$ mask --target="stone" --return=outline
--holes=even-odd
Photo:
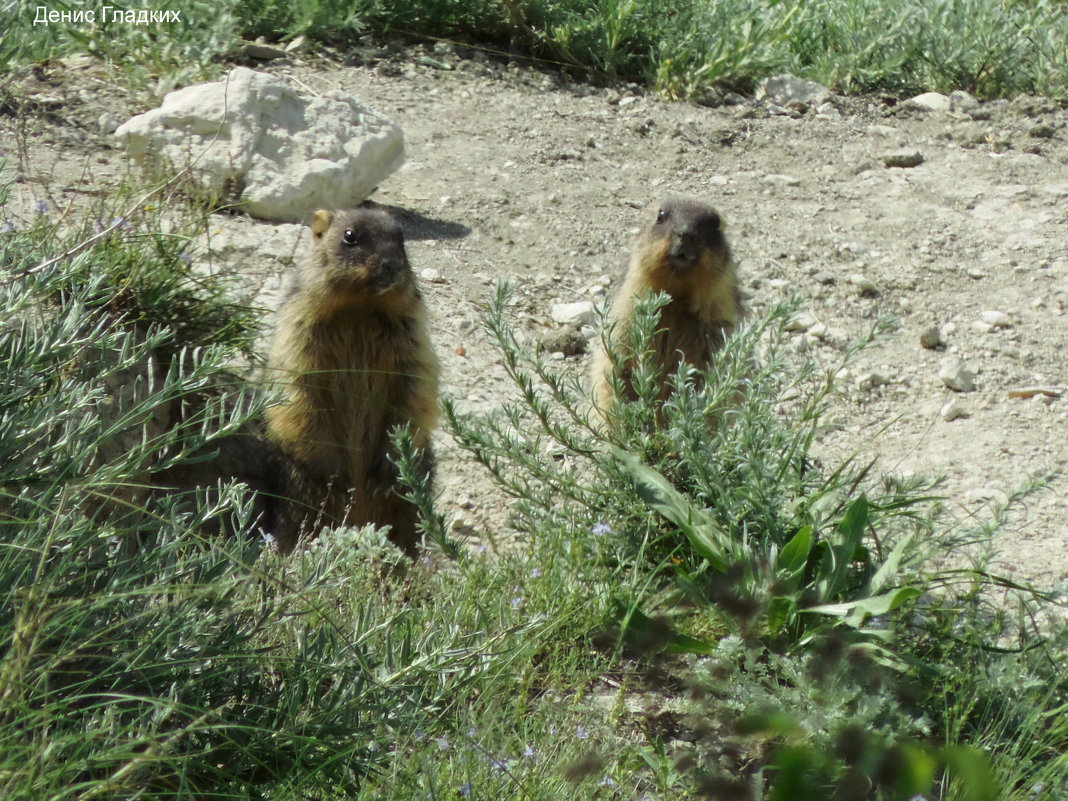
[[[924,159],[923,155],[918,151],[907,149],[902,149],[885,154],[883,158],[884,166],[892,168],[913,168],[923,163]]]
[[[866,297],[873,297],[878,295],[878,289],[874,282],[862,274],[852,274],[849,278],[849,283],[854,286],[860,295]]]
[[[213,202],[231,204],[260,219],[288,222],[303,222],[318,208],[343,208],[357,205],[404,161],[404,138],[400,127],[353,97],[337,91],[318,97],[293,88],[274,76],[236,66],[224,81],[195,85],[169,93],[158,108],[127,121],[114,133],[134,160],[151,176],[188,168],[192,184],[202,196]]]
[[[920,343],[923,348],[928,349],[941,349],[946,346],[942,338],[941,331],[938,326],[933,326],[924,330],[920,336]]]
[[[807,105],[818,106],[828,102],[832,96],[832,91],[818,83],[806,80],[787,74],[767,78],[759,84],[754,94],[755,98],[759,100],[764,99],[780,104],[793,103],[799,103]]]
[[[956,357],[948,357],[942,361],[939,376],[945,385],[952,390],[960,392],[970,392],[974,387],[975,372],[961,359]]]
[[[561,325],[571,325],[578,326],[589,325],[594,322],[594,304],[589,301],[579,301],[579,302],[556,304],[551,308],[551,317],[553,321]]]
[[[811,313],[800,311],[795,314],[786,322],[784,327],[787,332],[806,332],[817,322]]]
[[[444,281],[440,273],[437,269],[428,267],[421,270],[419,274],[421,279],[429,283],[443,283]]]
[[[550,329],[542,335],[538,343],[539,349],[549,353],[561,353],[564,357],[577,356],[586,353],[588,346],[588,340],[576,325],[566,325],[558,329]]]
[[[993,328],[1006,328],[1011,327],[1012,323],[1010,316],[1004,312],[993,310],[985,310],[980,313],[981,321]]]
[[[950,422],[959,418],[968,417],[970,413],[968,408],[960,399],[953,398],[944,405],[940,411],[940,415],[946,422]]]
[[[904,107],[910,110],[930,112],[945,112],[950,110],[950,97],[936,92],[928,92],[914,97],[907,100],[903,103]]]
[[[979,103],[977,99],[966,91],[957,90],[950,93],[948,97],[950,110],[957,112],[969,113],[979,107]]]

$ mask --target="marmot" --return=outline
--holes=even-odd
[[[312,240],[309,255],[282,304],[268,365],[271,378],[281,386],[283,402],[267,410],[267,438],[281,453],[286,475],[282,510],[276,516],[274,533],[282,552],[291,551],[301,536],[313,536],[321,525],[391,525],[390,539],[412,556],[417,544],[416,509],[395,493],[396,471],[389,457],[389,431],[407,423],[427,474],[434,469],[429,437],[437,418],[438,364],[428,338],[424,305],[406,254],[401,228],[392,216],[376,204],[366,202],[353,210],[316,212],[311,223]]]
[[[636,302],[639,298],[662,291],[670,296],[670,302],[661,308],[657,332],[650,344],[655,364],[659,367],[661,388],[659,401],[666,399],[669,390],[668,379],[683,360],[701,370],[707,367],[715,350],[722,347],[725,338],[739,322],[743,314],[735,267],[717,212],[709,206],[696,200],[674,198],[653,206],[647,212],[648,218],[637,238],[626,277],[614,300],[609,320],[617,345],[614,359],[602,349],[594,357],[592,372],[594,399],[601,414],[608,414],[614,404],[613,375],[618,368],[628,397],[634,400],[635,394],[630,384],[630,362],[633,357],[625,352],[623,343],[632,324]]]

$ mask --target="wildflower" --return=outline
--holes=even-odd
[[[425,740],[426,736],[425,732],[422,730],[416,730],[413,735],[415,740],[418,742],[422,742]]]
[[[607,774],[601,778],[599,785],[603,787],[614,787],[616,783]]]
[[[477,732],[477,728],[473,726],[468,729],[467,733],[468,737],[473,738],[476,736]]]
[[[443,751],[449,749],[449,744],[448,740],[444,737],[434,738],[434,741],[438,747],[439,750]]]
[[[276,542],[276,539],[274,535],[268,532],[263,532],[261,536],[261,544],[265,547],[269,548],[273,548]]]
[[[0,234],[5,233],[9,233],[16,230],[15,226],[9,221],[5,221],[1,227],[0,225]]]
[[[610,525],[604,522],[596,522],[591,529],[591,533],[596,536],[603,536],[612,533],[612,529]]]
[[[557,733],[557,728],[555,724],[551,724],[549,728],[549,734],[554,737]]]
[[[178,254],[178,259],[189,264],[192,260],[192,256],[188,252],[184,251]]]
[[[530,574],[530,578],[536,578],[540,577],[541,573],[539,568],[536,567],[531,569]]]
[[[492,770],[499,772],[505,772],[507,769],[507,764],[505,760],[488,757],[488,762]]]
[[[426,555],[420,558],[420,562],[424,567],[429,568],[431,567],[433,563],[430,557]]]
[[[519,608],[523,601],[522,597],[516,596],[511,599],[511,606],[514,610]]]
[[[530,745],[526,745],[523,751],[523,756],[527,758],[535,758],[535,751]]]
[[[472,788],[470,782],[462,784],[458,789],[459,794],[464,797],[470,797],[472,792]]]
[[[583,726],[579,725],[576,728],[576,737],[581,740],[586,740],[589,736],[588,732]]]
[[[46,202],[42,200],[39,200],[34,203],[34,209],[36,213],[43,214],[47,214],[49,210]]]

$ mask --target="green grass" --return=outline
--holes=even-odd
[[[35,4],[8,0],[0,9],[0,64],[18,64],[81,50],[122,65],[136,83],[160,91],[214,74],[239,37],[287,40],[301,35],[345,49],[370,36],[423,40],[447,39],[534,58],[553,68],[565,67],[584,75],[636,81],[672,97],[691,97],[720,85],[748,92],[765,76],[787,72],[813,79],[843,93],[881,92],[900,97],[924,91],[964,89],[984,98],[1033,93],[1068,99],[1068,7],[1056,0],[936,0],[928,3],[912,0],[833,2],[829,0],[721,0],[712,4],[682,0],[603,0],[597,3],[563,0],[249,0],[215,4],[191,0],[178,0],[167,9],[180,12],[180,22],[139,26],[122,23],[33,25]],[[80,0],[68,0],[47,7],[57,11],[96,8]],[[117,8],[159,10],[149,0],[129,0]]]

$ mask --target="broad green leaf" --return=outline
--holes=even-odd
[[[885,614],[895,609],[905,602],[920,595],[921,591],[915,587],[903,587],[890,592],[853,601],[815,606],[800,610],[807,613],[821,614],[843,618],[851,625],[855,626],[863,622],[862,618]]]
[[[797,589],[804,572],[812,547],[813,532],[811,526],[803,526],[782,549],[776,561],[776,572],[778,580],[784,582],[792,592]]]
[[[726,572],[736,546],[715,521],[704,510],[697,507],[674,488],[668,480],[655,470],[644,464],[635,455],[616,447],[615,453],[634,483],[639,496],[656,511],[680,529],[700,556],[708,561],[711,567],[720,572]]]

